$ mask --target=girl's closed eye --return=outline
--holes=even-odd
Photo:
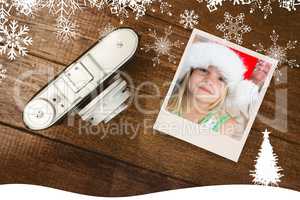
[[[208,73],[208,70],[203,68],[199,68],[199,71],[206,73]]]

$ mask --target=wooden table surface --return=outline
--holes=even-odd
[[[153,52],[147,53],[138,49],[137,55],[123,68],[134,80],[134,97],[144,109],[150,109],[156,112],[144,114],[133,105],[106,125],[101,124],[97,127],[108,127],[113,124],[129,123],[138,130],[137,134],[131,130],[127,132],[120,131],[106,135],[99,129],[97,134],[81,129],[87,125],[76,116],[44,131],[30,131],[23,124],[21,115],[22,109],[17,106],[16,95],[24,102],[28,101],[38,90],[48,82],[46,72],[53,70],[56,75],[98,40],[100,32],[108,22],[120,27],[118,18],[110,14],[108,10],[100,12],[94,9],[88,8],[77,14],[74,18],[80,26],[78,30],[79,34],[76,40],[66,44],[58,42],[55,35],[55,18],[49,15],[46,10],[40,11],[34,19],[23,16],[15,16],[18,20],[30,27],[34,43],[29,49],[29,55],[11,62],[2,57],[1,62],[7,67],[9,76],[0,86],[0,183],[22,183],[42,185],[79,193],[100,196],[126,196],[181,188],[225,184],[251,184],[249,173],[254,167],[255,159],[262,141],[261,131],[267,128],[272,132],[270,139],[284,173],[280,186],[300,191],[300,105],[298,101],[300,94],[300,69],[287,68],[287,80],[276,84],[273,79],[258,114],[272,119],[275,114],[275,94],[279,91],[287,91],[288,102],[287,106],[288,132],[282,132],[257,118],[252,128],[238,164],[202,149],[169,136],[154,131],[152,127],[168,88],[168,83],[174,76],[177,66],[168,62],[167,57],[162,57],[162,63],[156,67],[152,67]],[[204,3],[200,4],[193,0],[169,0],[173,7],[173,17],[151,13],[137,21],[132,17],[125,21],[124,25],[134,28],[141,37],[140,48],[153,41],[147,34],[148,28],[155,28],[161,35],[167,26],[172,25],[174,32],[170,37],[171,40],[180,40],[186,44],[192,31],[184,29],[179,23],[179,15],[186,9],[193,9],[201,16],[197,28],[221,37],[223,33],[216,30],[216,24],[224,22],[224,12],[227,11],[234,16],[243,11],[246,15],[246,22],[254,30],[244,35],[243,46],[254,49],[251,44],[261,42],[267,46],[272,45],[269,36],[274,28],[280,35],[279,44],[285,45],[288,40],[300,40],[300,11],[289,12],[274,5],[273,14],[266,21],[261,14],[249,14],[249,6],[233,6],[229,3],[210,14]],[[299,46],[295,49],[288,52],[288,56],[300,61]],[[179,60],[184,50],[184,45],[180,48],[174,48],[173,52]],[[153,95],[157,92],[152,86],[141,83],[152,82],[159,86],[159,95]],[[31,76],[19,77],[27,73],[33,72]],[[279,109],[280,115],[286,113],[285,109]],[[18,94],[15,89],[20,89]]]

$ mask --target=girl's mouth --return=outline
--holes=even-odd
[[[208,88],[203,86],[199,86],[198,88],[207,93],[211,94],[212,96],[213,92]]]

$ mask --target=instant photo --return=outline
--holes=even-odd
[[[189,41],[161,109],[155,124],[154,129],[165,133],[222,156],[233,161],[237,162],[241,153],[252,126],[277,64],[277,61],[273,59],[260,54],[202,31],[198,30],[194,30]]]

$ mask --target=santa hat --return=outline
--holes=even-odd
[[[202,68],[206,69],[210,66],[216,67],[221,73],[226,80],[229,89],[229,93],[227,99],[232,105],[239,107],[246,105],[250,103],[255,99],[257,99],[258,93],[258,86],[251,81],[245,80],[244,75],[247,71],[247,69],[239,55],[231,49],[225,46],[216,43],[208,42],[198,42],[193,44],[189,49],[186,57],[183,64],[181,74],[179,75],[179,79],[182,79],[189,70],[193,68]]]

